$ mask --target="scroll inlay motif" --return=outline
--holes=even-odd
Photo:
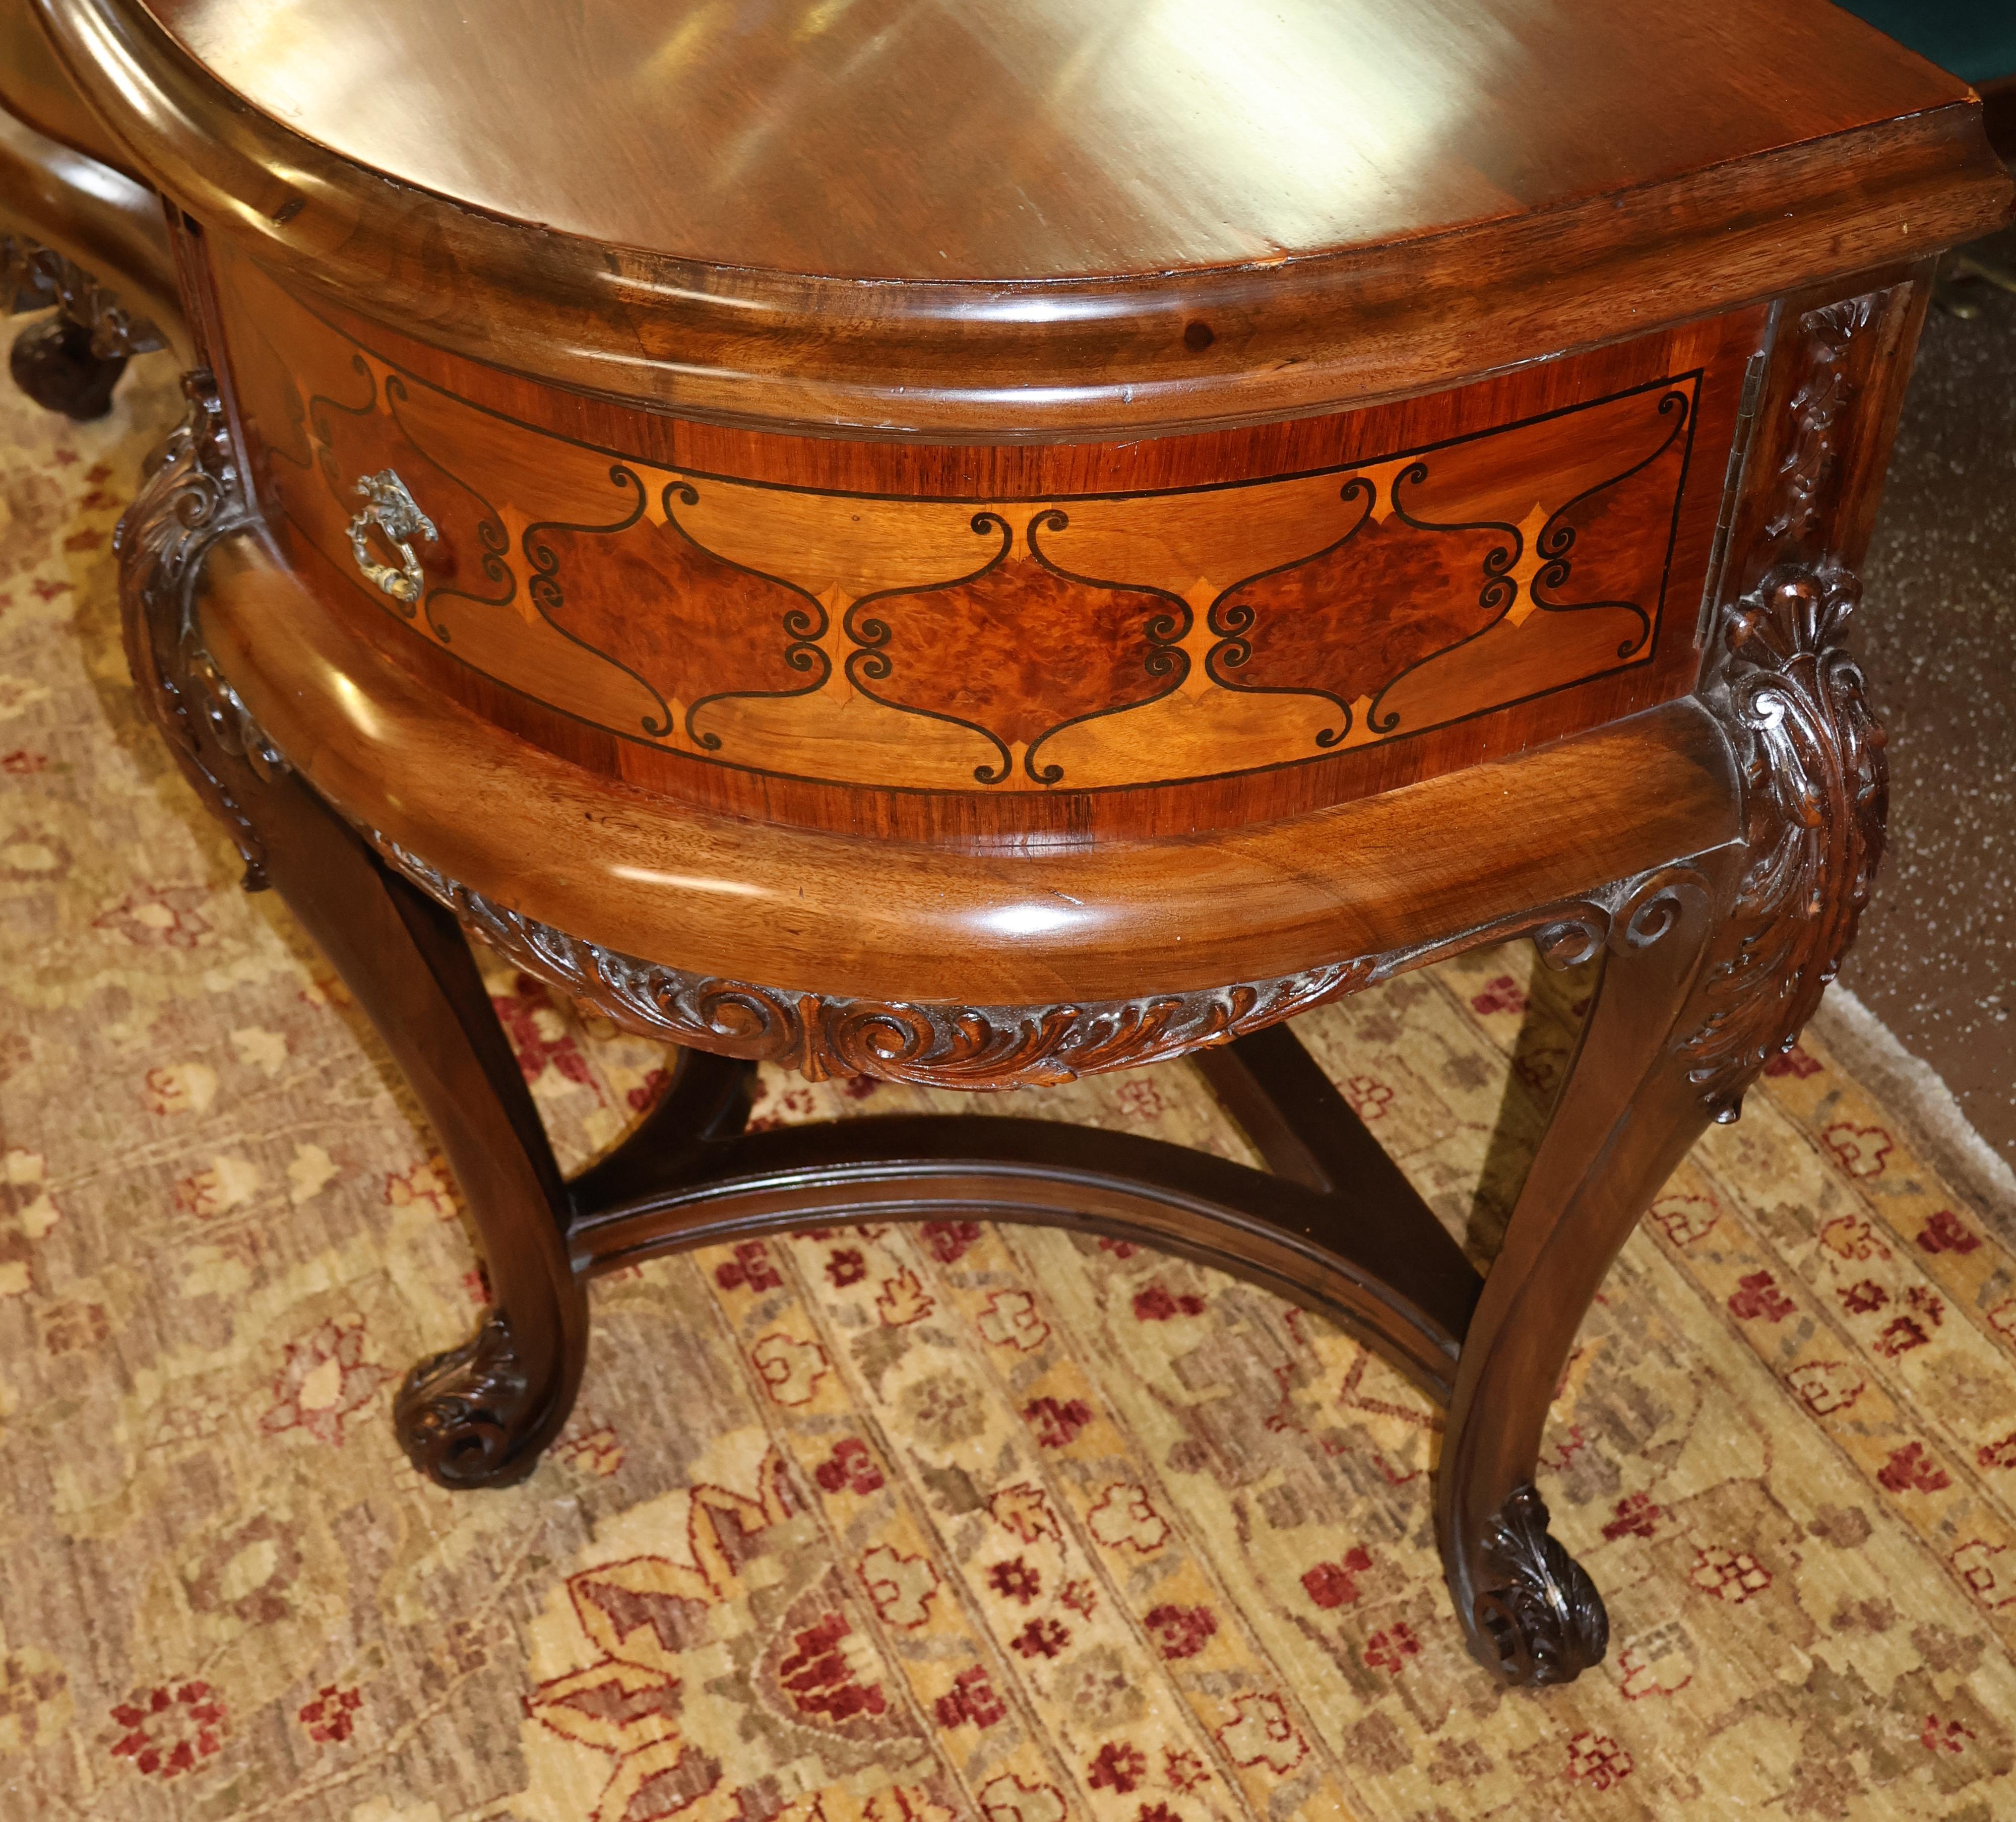
[[[509,688],[596,728],[715,764],[850,785],[947,791],[1096,790],[1204,779],[1291,765],[1445,726],[1649,661],[1667,602],[1704,368],[1412,449],[1399,447],[1326,469],[1162,491],[980,501],[834,492],[686,471],[507,423],[355,346],[254,271],[225,292],[245,414],[268,451],[265,474],[287,523],[346,571],[342,535],[356,473],[395,467],[443,534],[428,554],[429,591],[409,628]]]

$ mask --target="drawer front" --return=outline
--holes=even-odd
[[[268,503],[386,626],[563,719],[694,764],[863,789],[1013,795],[1138,791],[1329,764],[1325,797],[1352,794],[1351,756],[1496,717],[1517,745],[1519,707],[1581,690],[1587,712],[1553,714],[1545,733],[1589,724],[1686,690],[1744,359],[1758,343],[1757,315],[1651,338],[1580,373],[1568,361],[1429,403],[1352,413],[1301,438],[1301,455],[1334,447],[1339,458],[1266,472],[1282,441],[1235,434],[1136,446],[1145,476],[1186,471],[1183,484],[993,493],[888,488],[817,487],[761,472],[763,437],[740,437],[741,472],[700,465],[640,431],[628,449],[556,434],[434,384],[384,347],[327,322],[247,261],[227,258],[218,273],[227,357]],[[424,580],[405,601],[366,578],[351,535],[368,476],[395,474],[436,535],[408,540]],[[392,567],[391,543],[367,526],[365,556]],[[1121,451],[1107,453],[1101,476],[1129,468]]]

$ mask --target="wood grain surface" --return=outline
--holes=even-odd
[[[976,440],[1082,439],[1269,420],[1420,390],[1721,310],[1983,232],[2009,218],[2012,192],[1967,91],[1816,0],[1755,14],[1727,0],[1650,22],[1593,0],[1550,9],[1452,7],[1428,30],[1417,8],[1352,8],[1365,39],[1343,38],[1329,9],[1059,9],[1054,31],[988,39],[995,12],[909,8],[852,63],[851,110],[815,105],[829,58],[883,7],[776,9],[714,45],[700,9],[650,16],[668,35],[639,63],[621,9],[512,45],[529,13],[497,3],[469,15],[476,46],[448,8],[164,7],[180,38],[135,0],[32,0],[80,85],[167,193],[321,293],[481,361],[726,422]],[[433,156],[501,172],[550,131],[567,151],[534,160],[628,211],[574,216],[547,192],[466,195]],[[1272,83],[1306,102],[1232,135],[1183,129],[1219,82]],[[1190,102],[1128,90],[1128,23],[1183,40],[1169,63],[1199,71]],[[599,156],[602,135],[659,106],[686,123]],[[661,207],[718,228],[656,233],[640,211]],[[531,87],[469,92],[517,59]],[[1201,54],[1228,31],[1260,60]],[[228,65],[263,104],[252,106],[204,59]],[[931,124],[965,95],[956,133]],[[1201,117],[1244,121],[1250,100]]]
[[[560,9],[531,0],[150,0],[150,8],[200,63],[255,109],[356,163],[480,210],[609,244],[772,271],[927,282],[1106,276],[1270,262],[1538,212],[1957,102],[1961,83],[1820,0],[1774,0],[1763,59],[1755,6],[1730,0],[1645,13],[1606,0],[1564,0],[1541,9],[1515,0],[1279,0],[1265,5],[1186,0],[787,0],[756,8],[694,1]]]
[[[333,589],[337,611],[387,655],[441,681],[467,706],[587,764],[700,801],[840,828],[944,827],[945,807],[903,795],[988,792],[1014,800],[986,814],[995,828],[1220,824],[1293,812],[1395,782],[1374,752],[1478,722],[1465,743],[1409,756],[1417,775],[1528,742],[1531,705],[1546,702],[1546,732],[1567,732],[1685,691],[1744,367],[1762,338],[1755,311],[1417,404],[1251,432],[1138,446],[963,449],[740,436],[577,403],[440,357],[405,365],[396,340],[317,314],[254,263],[217,248],[221,340],[264,503],[309,585]],[[349,534],[365,476],[398,473],[438,534],[415,548],[427,583],[413,602],[388,597],[359,571]],[[1180,804],[1083,802],[1177,785]]]
[[[459,709],[373,651],[256,544],[237,540],[212,552],[202,630],[219,667],[296,769],[337,807],[500,904],[610,948],[689,969],[862,997],[1029,1004],[1211,988],[1417,943],[1438,929],[1467,929],[1733,839],[1737,807],[1725,742],[1696,704],[1672,703],[1610,728],[1324,811],[1208,836],[1128,840],[1029,839],[982,850],[801,832],[704,812],[599,778]]]

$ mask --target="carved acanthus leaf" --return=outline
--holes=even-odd
[[[983,1089],[1059,1083],[1085,1075],[1163,1060],[1292,1017],[1368,985],[1381,958],[1354,958],[1275,979],[1207,991],[1051,1006],[971,1006],[866,1000],[769,987],[677,969],[610,951],[497,904],[380,835],[371,838],[390,863],[454,912],[473,933],[520,966],[640,1035],[794,1068],[812,1080],[857,1073],[945,1088]]]
[[[1799,320],[1806,350],[1806,368],[1790,407],[1794,424],[1791,446],[1779,466],[1777,506],[1765,528],[1767,539],[1803,541],[1816,529],[1821,519],[1825,487],[1837,464],[1836,427],[1856,394],[1846,365],[1851,343],[1875,318],[1885,294],[1873,293],[1843,300],[1805,313]]]
[[[13,314],[54,307],[90,333],[91,354],[102,360],[120,359],[167,347],[166,338],[153,322],[127,312],[111,291],[63,253],[22,235],[0,235],[0,296]]]
[[[229,756],[243,758],[261,778],[284,769],[286,762],[203,649],[194,610],[196,588],[204,555],[217,540],[251,524],[255,516],[242,479],[213,377],[200,368],[182,379],[189,409],[161,447],[158,465],[121,521],[113,541],[120,559],[122,612],[129,663],[147,705],[191,781],[231,832],[246,864],[248,889],[264,886],[264,849],[252,822],[206,760],[201,729]]]
[[[1481,1565],[1485,1585],[1474,1598],[1478,1633],[1496,1654],[1498,1670],[1508,1681],[1524,1685],[1566,1683],[1602,1660],[1607,1646],[1608,1623],[1603,1602],[1588,1574],[1548,1533],[1549,1512],[1536,1489],[1528,1484],[1515,1489],[1483,1534]]]
[[[1888,789],[1883,732],[1867,707],[1863,675],[1841,642],[1860,591],[1854,577],[1839,566],[1783,569],[1724,613],[1722,630],[1729,656],[1714,694],[1717,708],[1737,740],[1745,778],[1750,864],[1739,885],[1732,923],[1733,942],[1706,983],[1709,1015],[1683,1047],[1694,1080],[1717,1119],[1733,1120],[1747,1087],[1771,1058],[1789,1048],[1815,1009],[1852,939],[1881,852]]]
[[[492,1313],[469,1341],[421,1361],[409,1372],[394,1402],[394,1428],[412,1464],[445,1488],[497,1486],[524,1478],[537,1461],[537,1450],[528,1451],[517,1464],[505,1459],[513,1439],[524,1436],[532,1390],[506,1317]]]

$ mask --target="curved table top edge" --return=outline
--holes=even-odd
[[[1178,433],[1280,419],[1434,390],[1942,248],[2016,217],[2016,186],[1989,148],[1974,98],[1619,193],[1397,242],[1280,261],[1101,280],[911,282],[763,272],[611,247],[481,212],[352,164],[240,102],[150,18],[135,26],[109,0],[35,0],[81,88],[112,112],[164,192],[294,281],[367,315],[392,312],[422,340],[512,373],[705,420],[791,433],[947,441],[1081,440]]]
[[[1219,989],[1454,935],[1740,839],[1739,792],[1724,737],[1699,704],[1684,698],[1610,727],[1331,808],[1198,839],[1057,841],[966,850],[747,822],[603,780],[435,696],[339,624],[256,534],[228,540],[209,556],[199,617],[215,660],[290,761],[338,809],[501,904],[606,947],[671,966],[782,986],[921,1002],[1028,1004],[1034,979],[1060,1001]],[[1497,840],[1513,793],[1529,804],[1521,852]],[[1032,936],[1016,910],[1074,905]]]

